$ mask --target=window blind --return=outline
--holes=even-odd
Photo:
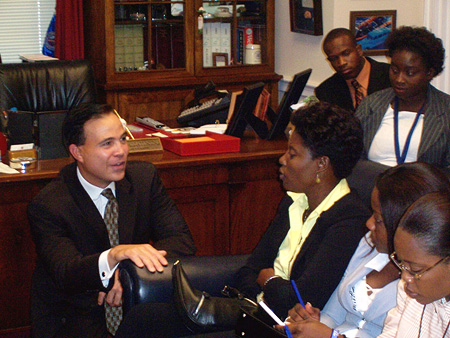
[[[42,48],[48,27],[55,9],[56,0],[0,0],[0,53],[3,63],[7,63],[22,62],[19,58],[19,54],[38,54],[42,53]]]

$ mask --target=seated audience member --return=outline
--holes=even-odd
[[[287,193],[281,202],[276,216],[244,267],[238,272],[239,289],[245,296],[254,300],[262,296],[269,306],[280,316],[286,318],[289,309],[295,305],[297,299],[290,281],[294,279],[304,299],[322,308],[338,284],[352,255],[364,233],[362,224],[369,216],[369,212],[354,191],[350,189],[345,178],[349,175],[359,158],[362,148],[362,134],[358,120],[352,113],[327,103],[318,102],[304,106],[295,112],[291,119],[293,128],[290,133],[287,152],[280,158],[280,178]],[[175,290],[181,290],[176,299],[185,299],[185,304],[175,304],[178,308],[199,309],[195,314],[179,311],[179,317],[173,308],[167,309],[168,304],[143,304],[132,309],[127,317],[129,326],[120,327],[121,337],[137,337],[143,332],[147,332],[146,337],[175,337],[190,334],[189,330],[183,326],[181,318],[200,318],[189,326],[192,331],[204,331],[222,329],[233,329],[239,313],[239,300],[230,298],[210,297],[202,299],[200,291],[184,287],[180,280],[175,280]],[[205,325],[202,319],[208,320],[210,325]]]
[[[341,107],[350,111],[354,111],[365,96],[390,86],[389,77],[389,64],[378,62],[368,57],[364,57],[361,45],[357,44],[354,35],[350,30],[343,28],[336,28],[328,33],[323,42],[323,51],[327,55],[327,59],[336,72],[335,74],[320,84],[315,90],[316,97],[320,100],[339,105]]]
[[[108,332],[114,335],[120,317],[122,289],[118,277],[117,263],[129,258],[139,267],[146,266],[151,272],[162,271],[167,262],[165,254],[180,255],[194,255],[195,248],[189,229],[175,205],[167,193],[152,164],[141,162],[127,163],[128,149],[124,127],[110,106],[91,104],[81,106],[69,112],[63,124],[63,136],[64,142],[75,162],[63,168],[58,178],[46,186],[31,202],[28,209],[31,230],[37,253],[37,262],[32,284],[31,312],[33,337],[107,337]]]
[[[397,306],[388,313],[381,338],[408,338],[412,337],[425,338],[442,338],[450,336],[450,261],[450,196],[448,191],[447,193],[430,193],[417,200],[407,211],[400,221],[394,237],[394,251],[391,256],[392,260],[401,270],[401,281],[398,286]]]
[[[367,97],[357,109],[356,114],[361,121],[364,132],[364,158],[390,166],[394,166],[401,163],[417,161],[428,162],[441,167],[446,167],[450,165],[450,96],[438,90],[430,84],[431,80],[443,70],[444,52],[442,41],[424,28],[406,27],[400,27],[389,35],[386,41],[388,49],[388,54],[391,58],[390,79],[392,87],[378,92]]]
[[[389,253],[392,253],[391,243],[399,220],[410,205],[420,197],[430,192],[449,191],[450,183],[445,174],[437,168],[429,164],[416,162],[401,165],[387,170],[378,177],[372,193],[372,217],[367,221],[366,225],[370,232],[362,239],[349,264],[343,278],[322,311],[307,304],[305,309],[298,303],[289,313],[290,317],[288,320],[291,331],[296,338],[326,338],[334,336],[352,338],[356,337],[365,338],[373,338],[380,334],[388,311],[396,305],[397,284],[399,276],[399,272],[395,265],[389,259]]]
[[[357,161],[355,157],[360,151],[360,143],[361,131],[358,122],[351,113],[334,105],[319,102],[306,105],[293,114],[291,121],[294,128],[290,133],[287,152],[280,158],[280,178],[287,193],[281,202],[276,216],[253,252],[245,266],[238,272],[239,290],[253,299],[261,295],[270,307],[282,317],[286,317],[288,311],[296,302],[296,296],[289,280],[295,280],[298,288],[306,300],[316,302],[321,309],[338,283],[354,250],[363,234],[362,223],[368,217],[368,212],[355,192],[349,188],[345,178],[350,174]]]

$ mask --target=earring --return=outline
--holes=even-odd
[[[320,177],[319,179],[319,175],[317,172],[316,176],[316,180],[314,181],[318,184],[322,183],[321,182]]]

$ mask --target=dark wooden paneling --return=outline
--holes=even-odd
[[[230,185],[230,254],[251,253],[264,233],[276,213],[277,207],[284,193],[279,182],[273,179],[272,180],[250,181],[245,183]]]
[[[189,227],[195,242],[197,249],[197,255],[221,255],[230,253],[229,218],[228,208],[229,200],[228,189],[226,185],[206,185],[208,186],[195,187],[188,189],[169,189],[169,193],[179,208]]]

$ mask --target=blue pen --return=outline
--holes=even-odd
[[[294,280],[291,280],[291,283],[295,292],[299,302],[302,306],[304,309],[305,307],[305,305],[302,299],[296,284]]]
[[[287,323],[284,327],[285,332],[288,338],[293,338],[292,334],[289,329],[287,325]]]

